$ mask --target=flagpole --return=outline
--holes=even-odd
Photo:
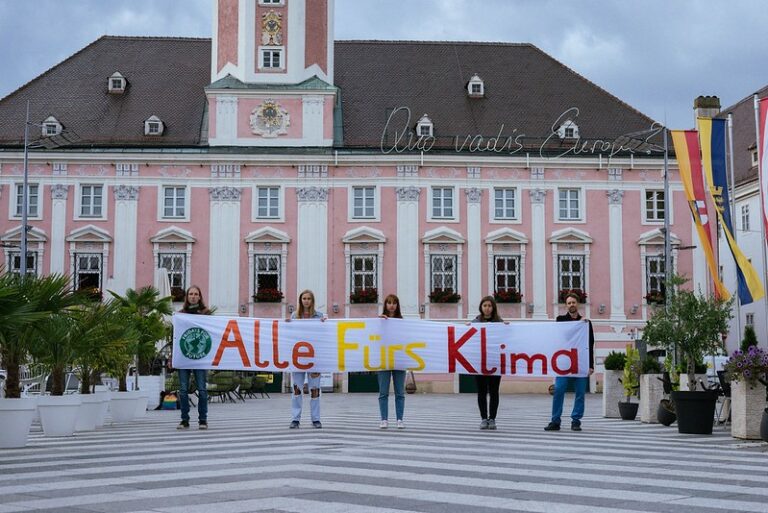
[[[736,215],[735,204],[736,206],[734,167],[733,138],[733,118],[732,113],[728,113],[727,119],[728,135],[728,144],[730,171],[730,177],[729,194],[731,214],[732,232],[732,236],[735,243],[737,240]],[[736,287],[735,285],[736,294],[735,305],[736,303],[737,333],[737,343],[739,343],[742,337],[740,310],[740,303],[738,277],[738,269],[739,263],[734,260],[736,267]]]
[[[758,180],[760,196],[761,212],[761,235],[762,233],[761,243],[763,266],[763,278],[764,290],[768,291],[768,282],[766,282],[766,274],[768,274],[768,260],[766,256],[766,247],[765,204],[766,198],[763,197],[762,154],[759,125],[759,106],[758,95],[754,93],[753,98],[755,118],[756,147],[758,154]],[[768,295],[763,300],[765,307],[766,336],[768,339]]]
[[[671,299],[671,291],[668,285],[672,283],[672,264],[671,245],[670,222],[670,194],[669,171],[668,133],[668,131],[665,125],[663,132],[664,158],[664,253],[665,257],[664,261],[665,269],[665,310],[667,310]]]

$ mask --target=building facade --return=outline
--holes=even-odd
[[[299,290],[313,289],[318,307],[332,318],[376,316],[387,293],[398,294],[405,317],[450,320],[474,318],[482,296],[497,294],[502,316],[511,320],[551,320],[563,310],[563,291],[578,288],[584,295],[583,313],[595,324],[598,357],[633,340],[664,291],[664,206],[669,204],[674,271],[694,277],[693,287],[708,288],[703,256],[693,249],[695,233],[676,168],[670,170],[671,195],[665,198],[660,128],[650,119],[529,44],[334,41],[332,0],[215,0],[213,39],[103,37],[0,101],[0,223],[5,265],[11,271],[19,269],[24,110],[29,99],[33,137],[29,158],[29,266],[33,273],[69,273],[76,287],[119,291],[153,283],[155,268],[166,267],[174,293],[196,283],[220,314],[283,318],[293,310]],[[427,390],[458,391],[459,379],[454,376],[420,376]],[[541,388],[542,381],[517,379],[506,386],[526,390]]]

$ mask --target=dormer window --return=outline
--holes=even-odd
[[[48,137],[57,135],[61,133],[63,128],[62,126],[56,118],[50,115],[42,124],[42,137]]]
[[[127,83],[126,79],[119,72],[115,72],[108,80],[108,90],[110,94],[122,94],[125,90]]]
[[[164,124],[158,117],[153,115],[144,122],[144,134],[148,136],[159,136],[163,134],[164,130]]]
[[[416,128],[416,132],[417,136],[422,137],[432,137],[434,130],[434,126],[431,120],[426,113],[417,122]]]
[[[579,129],[577,125],[571,120],[566,120],[560,127],[557,132],[560,139],[575,139],[579,138]]]
[[[758,165],[758,153],[757,149],[751,151],[751,162],[752,166],[754,166]]]
[[[474,98],[480,98],[484,97],[484,83],[482,79],[475,73],[468,82],[467,89],[469,97]]]

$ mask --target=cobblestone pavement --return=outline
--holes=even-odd
[[[768,512],[768,444],[737,442],[720,426],[712,436],[679,435],[675,428],[600,418],[600,396],[588,396],[582,432],[545,432],[551,397],[540,395],[502,395],[497,431],[480,431],[474,395],[409,395],[406,401],[406,429],[378,429],[377,397],[372,394],[325,394],[322,399],[323,430],[313,429],[308,418],[308,397],[301,429],[289,430],[290,396],[280,395],[233,404],[212,403],[209,414],[210,430],[177,431],[178,412],[150,411],[144,419],[66,438],[45,438],[35,425],[28,448],[0,451],[0,512],[132,512],[201,513],[259,512],[370,513],[401,512],[483,512],[487,511],[615,513],[644,511],[663,512]]]

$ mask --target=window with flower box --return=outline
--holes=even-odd
[[[283,294],[280,288],[281,264],[281,256],[278,254],[256,254],[254,257],[254,277],[255,281],[254,286],[255,294],[253,299],[257,302],[280,302],[283,298]]]
[[[74,271],[74,289],[81,290],[89,291],[96,300],[102,300],[102,269],[103,255],[100,253],[78,253],[74,255],[75,268]]]
[[[511,303],[517,303],[521,301],[519,277],[520,260],[520,256],[497,255],[494,259],[494,263],[495,287],[494,296],[498,302]]]
[[[584,257],[580,255],[558,255],[559,281],[559,302],[564,302],[565,297],[570,291],[579,294],[578,290],[583,293],[583,299],[587,298],[584,292]]]
[[[430,300],[433,302],[456,302],[460,299],[456,292],[457,288],[457,255],[431,255],[431,287]]]
[[[665,265],[665,260],[663,255],[657,256],[646,256],[646,294],[645,298],[648,304],[663,304],[665,301],[666,286],[665,285],[666,276]]]
[[[372,303],[378,301],[377,288],[377,275],[378,259],[377,255],[351,255],[350,259],[351,269],[351,279],[350,302],[355,303],[360,303],[367,302]]]

